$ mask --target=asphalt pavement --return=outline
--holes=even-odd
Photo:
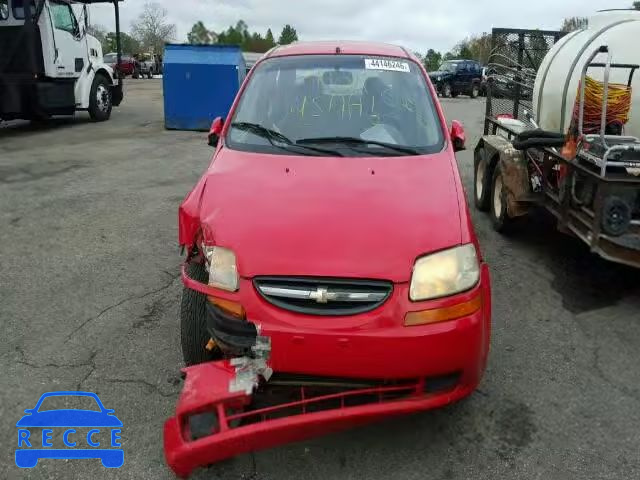
[[[36,127],[20,121],[0,126],[0,370],[0,478],[66,479],[107,478],[156,479],[174,478],[163,462],[162,423],[173,411],[181,385],[178,307],[181,292],[176,208],[207,166],[211,153],[203,133],[163,130],[161,80],[128,81],[125,101],[107,124],[92,124],[85,115]],[[441,410],[391,420],[334,435],[240,457],[198,472],[196,479],[472,479],[640,479],[640,272],[597,259],[578,241],[555,231],[553,223],[545,214],[536,214],[508,239],[492,231],[488,217],[470,209],[492,275],[494,307],[492,348],[488,370],[479,390],[467,400]],[[16,422],[47,390],[92,390],[123,422],[124,467],[106,471],[98,461],[42,460],[35,469],[19,470],[14,463],[17,434]],[[482,132],[483,101],[462,98],[442,100],[448,120],[460,119],[466,127],[469,149],[457,156],[466,191],[472,192],[472,149]]]

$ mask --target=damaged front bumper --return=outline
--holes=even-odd
[[[215,341],[243,352],[243,357],[197,365],[184,369],[185,383],[177,404],[175,416],[167,420],[164,426],[164,450],[167,463],[178,476],[187,477],[194,470],[241,454],[302,440],[349,428],[394,415],[408,414],[441,407],[466,397],[477,387],[485,367],[490,328],[490,294],[488,269],[483,266],[481,283],[473,290],[461,296],[463,301],[482,295],[482,309],[468,316],[452,321],[419,327],[386,325],[364,329],[360,325],[347,332],[315,327],[311,321],[305,323],[299,316],[266,305],[249,283],[240,288],[237,301],[247,308],[248,318],[255,312],[260,313],[260,322],[240,321],[215,308],[208,308],[207,327]],[[407,286],[398,286],[387,303],[401,308],[359,315],[357,321],[381,322],[385,314],[393,318],[400,317],[408,297]],[[185,286],[207,295],[214,295],[209,287],[189,277],[184,269],[182,278]]]
[[[264,373],[272,374],[262,363],[247,359],[237,359],[230,361],[211,362],[183,369],[186,375],[184,387],[177,404],[176,415],[164,423],[164,450],[167,463],[178,477],[188,477],[194,469],[212,464],[241,454],[303,440],[367,423],[379,418],[422,411],[440,407],[461,399],[472,392],[476,386],[457,383],[459,377],[453,376],[442,379],[419,379],[392,384],[357,388],[345,388],[337,393],[317,394],[317,390],[303,386],[292,387],[294,400],[267,406],[256,406],[253,398],[262,392],[251,393]],[[210,414],[207,433],[194,434],[191,419]]]

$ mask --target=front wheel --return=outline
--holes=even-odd
[[[89,105],[89,114],[92,120],[97,122],[109,120],[112,109],[112,91],[107,79],[102,75],[96,75],[93,82],[91,89]]]
[[[507,233],[512,227],[515,220],[508,216],[507,200],[507,193],[504,187],[504,182],[500,166],[498,164],[494,170],[491,189],[490,214],[494,230],[500,233]]]
[[[442,89],[442,93],[443,97],[447,98],[451,98],[453,96],[453,92],[451,84],[447,83],[445,83]]]
[[[184,361],[186,366],[195,365],[209,361],[219,359],[219,355],[209,351],[206,348],[210,338],[206,325],[206,304],[207,300],[206,295],[184,287],[182,296],[180,312],[181,338],[181,343]],[[208,279],[208,274],[203,264],[189,264],[187,273],[190,278],[203,283],[207,283]]]

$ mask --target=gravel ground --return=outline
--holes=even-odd
[[[202,133],[168,132],[163,129],[161,80],[128,81],[126,101],[106,124],[91,124],[84,115],[38,128],[18,121],[0,126],[0,323],[4,332],[0,348],[0,478],[114,478],[155,479],[172,478],[162,457],[162,422],[172,414],[179,389],[181,360],[177,314],[181,285],[178,277],[177,206],[207,166],[211,152]],[[593,258],[579,242],[556,232],[546,215],[535,215],[523,229],[509,239],[494,233],[487,217],[472,210],[477,231],[492,271],[494,294],[494,326],[490,364],[480,390],[469,399],[451,407],[233,459],[195,474],[200,479],[362,479],[640,479],[640,272]],[[123,422],[124,466],[119,470],[104,470],[98,461],[44,460],[31,470],[18,470],[13,459],[17,436],[15,424],[25,408],[32,408],[42,392],[65,389],[95,391]],[[471,150],[482,131],[483,101],[460,98],[442,101],[449,120],[459,119],[465,124]],[[472,192],[472,150],[460,153],[458,159],[465,187]]]

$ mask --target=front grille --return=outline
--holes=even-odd
[[[254,285],[261,296],[270,303],[281,308],[292,311],[311,315],[336,316],[353,315],[373,310],[384,303],[392,293],[393,287],[391,282],[374,280],[344,279],[309,277],[256,277],[254,281]]]

